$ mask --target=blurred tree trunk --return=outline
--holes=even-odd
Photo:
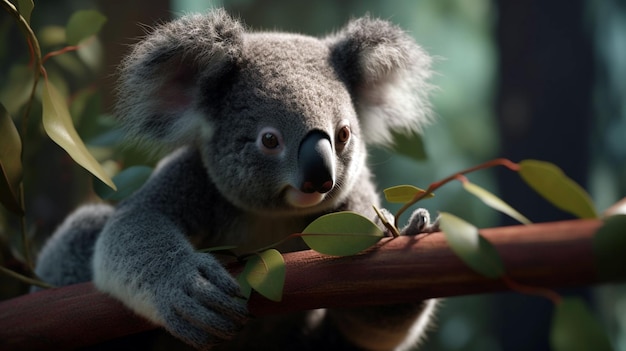
[[[146,35],[155,23],[161,23],[170,19],[162,16],[171,14],[168,0],[148,0],[119,2],[103,0],[98,0],[98,4],[101,10],[108,18],[108,23],[103,29],[100,36],[104,44],[105,64],[105,72],[100,83],[103,87],[105,110],[111,110],[115,99],[114,95],[117,77],[117,67],[124,56],[129,52],[130,46]]]
[[[586,186],[589,158],[589,144],[592,106],[593,58],[591,35],[586,29],[585,14],[586,2],[582,0],[564,1],[511,1],[501,0],[496,2],[498,14],[496,37],[500,63],[497,90],[497,114],[501,143],[501,155],[514,161],[530,158],[545,160],[557,164],[571,177],[581,185]],[[549,303],[531,297],[506,295],[498,297],[495,310],[499,321],[500,347],[505,350],[548,350],[548,327],[550,320]],[[517,179],[501,171],[498,176],[501,197],[536,222],[570,218],[537,196]],[[509,224],[508,219],[503,219],[502,225]]]

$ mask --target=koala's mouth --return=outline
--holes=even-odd
[[[306,208],[314,206],[322,202],[327,194],[317,192],[309,193],[303,192],[293,187],[289,186],[286,192],[286,200],[288,204],[294,207],[299,208]]]

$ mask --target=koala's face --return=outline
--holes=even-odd
[[[337,33],[320,39],[283,33],[250,33],[224,11],[214,11],[205,15],[189,15],[159,27],[136,46],[121,66],[117,111],[131,137],[158,147],[192,145],[200,149],[211,180],[222,194],[232,203],[248,211],[272,214],[297,212],[308,213],[318,212],[333,206],[347,195],[364,172],[365,144],[389,144],[394,130],[415,132],[428,120],[428,83],[430,59],[404,31],[388,22],[366,17],[352,21]]]
[[[247,37],[242,55],[224,84],[220,85],[219,94],[210,96],[218,101],[205,101],[202,105],[208,107],[210,138],[201,142],[201,146],[209,174],[221,193],[231,202],[248,211],[278,213],[298,211],[304,213],[322,210],[333,206],[349,192],[364,164],[365,150],[356,113],[348,90],[330,64],[330,48],[316,39],[286,34],[258,34]]]

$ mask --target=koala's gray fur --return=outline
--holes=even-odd
[[[284,329],[263,327],[264,319],[254,320],[237,335],[250,318],[236,282],[214,256],[196,251],[199,246],[238,245],[240,252],[249,252],[298,232],[319,215],[348,209],[376,219],[372,206],[381,207],[366,161],[366,145],[391,143],[391,130],[419,131],[429,117],[430,57],[402,30],[386,21],[366,17],[352,21],[342,30],[323,39],[278,32],[250,33],[221,9],[204,15],[190,15],[161,26],[136,45],[121,67],[117,114],[132,138],[155,148],[172,150],[141,189],[117,206],[95,205],[79,209],[58,229],[39,256],[37,272],[47,282],[60,285],[92,280],[97,287],[190,345],[202,350],[231,339],[218,347],[248,349],[305,349],[347,347],[382,350],[411,348],[421,336],[434,307],[433,301],[393,306],[311,312],[283,325]],[[415,233],[425,224],[421,212],[413,216],[405,233]],[[284,251],[304,249],[301,242],[293,240],[280,247]],[[269,332],[289,332],[284,339],[273,338]]]

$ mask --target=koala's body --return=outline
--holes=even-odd
[[[372,206],[381,207],[366,161],[366,144],[390,143],[392,130],[418,131],[428,118],[428,83],[430,59],[406,33],[388,22],[367,18],[351,21],[342,31],[322,39],[287,33],[250,33],[221,9],[204,15],[190,15],[159,27],[137,45],[122,65],[117,113],[131,136],[153,147],[168,147],[174,151],[161,162],[143,188],[117,206],[91,205],[80,208],[58,229],[39,255],[37,273],[51,284],[63,285],[92,280],[99,289],[109,294],[191,346],[202,349],[217,345],[226,349],[306,349],[320,347],[351,347],[376,350],[411,348],[422,334],[434,307],[433,300],[401,305],[311,312],[283,319],[283,327],[269,328],[262,318],[251,322],[237,284],[214,256],[195,249],[221,245],[236,245],[241,252],[250,252],[304,229],[316,216],[349,209],[376,220]],[[289,251],[303,249],[301,241],[291,240],[280,250]],[[415,231],[424,224],[419,215],[405,231]],[[271,336],[277,330],[288,335],[280,340]]]

